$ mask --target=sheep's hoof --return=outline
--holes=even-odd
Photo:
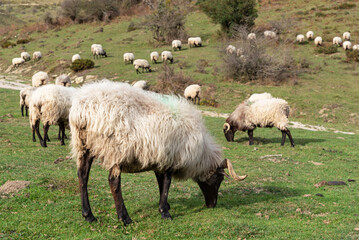
[[[36,142],[36,139],[32,139],[33,142]]]
[[[40,142],[41,146],[43,147],[47,147],[47,146],[46,142]]]
[[[172,218],[169,212],[167,211],[168,212],[163,212],[161,213],[162,219],[168,220],[172,220]]]
[[[63,142],[61,142],[61,145],[65,145],[65,143]]]
[[[92,215],[85,217],[85,220],[91,223],[91,222],[95,222],[98,220]]]
[[[126,226],[132,223],[132,221],[130,217],[128,216],[124,217],[126,218],[120,218],[121,222],[122,220],[124,224],[124,226]]]

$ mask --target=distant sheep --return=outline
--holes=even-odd
[[[37,51],[33,53],[33,60],[35,61],[39,61],[42,57],[42,55],[40,51]]]
[[[276,38],[276,36],[277,36],[275,32],[271,31],[264,31],[264,37],[272,39]]]
[[[14,67],[18,67],[26,62],[25,61],[23,58],[13,58],[12,61],[12,66]]]
[[[173,62],[173,56],[171,52],[169,51],[164,51],[161,53],[161,57],[163,62],[168,61],[170,61],[171,65]]]
[[[159,59],[159,53],[155,51],[153,52],[151,52],[150,56],[151,62],[156,64]]]
[[[145,90],[148,90],[149,87],[146,81],[144,80],[140,80],[139,81],[135,81],[133,84],[132,82],[132,86],[138,88]]]
[[[129,63],[133,64],[134,58],[135,58],[133,53],[124,53],[123,57],[124,59],[125,64]]]
[[[321,37],[320,38],[319,36],[315,38],[314,43],[316,46],[321,46],[323,41]]]
[[[21,59],[22,57],[25,61],[29,61],[30,59],[30,54],[27,52],[22,52],[21,55]]]
[[[226,120],[226,122],[223,127],[224,134],[228,142],[229,141],[234,141],[234,135],[236,131],[248,131],[249,141],[249,145],[253,145],[253,130],[257,127],[275,127],[279,129],[282,133],[282,138],[281,145],[284,145],[287,134],[293,148],[294,146],[294,142],[290,132],[288,128],[288,118],[290,109],[288,104],[285,100],[276,98],[270,99],[264,99],[256,101],[253,103],[244,102],[239,105],[235,110]]]
[[[351,41],[350,40],[351,34],[348,32],[344,32],[343,35],[343,40]]]
[[[66,74],[61,74],[63,75],[58,76],[55,81],[55,84],[58,85],[64,86],[66,87],[70,87],[71,85],[71,81],[70,77]]]
[[[353,45],[352,49],[354,50],[352,51],[358,51],[359,49],[359,45]]]
[[[247,37],[248,40],[256,40],[256,34],[254,33],[249,33]]]
[[[339,37],[334,37],[333,40],[333,45],[341,46],[342,44],[342,39]]]
[[[304,35],[303,34],[299,34],[298,36],[297,34],[296,40],[297,42],[302,43],[304,42]]]
[[[74,62],[76,60],[82,59],[81,58],[79,54],[76,54],[72,56],[72,62]]]
[[[20,103],[21,113],[23,117],[24,115],[24,109],[25,107],[26,115],[27,116],[28,116],[28,112],[30,101],[30,100],[32,93],[36,88],[32,87],[26,87],[20,91]]]
[[[172,47],[174,51],[177,50],[181,50],[182,46],[182,44],[180,40],[173,40],[172,43]]]
[[[91,51],[94,56],[95,51],[96,50],[94,49],[98,47],[103,48],[101,44],[92,44],[91,47]]]
[[[252,103],[257,101],[259,100],[268,99],[272,99],[273,97],[270,93],[264,92],[266,93],[255,93],[250,96],[247,100],[247,102],[248,102]]]
[[[195,105],[197,101],[198,106],[200,103],[200,97],[201,87],[197,84],[192,84],[194,85],[190,85],[185,89],[184,93],[184,97],[189,100],[191,100]]]
[[[107,53],[106,52],[103,48],[102,45],[98,44],[93,44],[91,47],[92,52],[93,56],[93,58],[99,58],[100,56],[103,57],[107,57]]]
[[[347,50],[351,49],[351,45],[352,45],[350,41],[344,41],[343,45],[343,49],[346,50]]]
[[[309,40],[313,40],[314,39],[314,35],[313,31],[308,31],[306,34],[307,39]]]
[[[228,45],[226,49],[226,53],[228,54],[232,54],[236,52],[236,47],[232,45]]]
[[[49,78],[48,74],[45,72],[42,71],[38,72],[32,76],[32,85],[33,87],[37,87],[48,84]]]
[[[190,48],[193,47],[201,47],[202,45],[202,41],[200,37],[191,37],[189,38],[188,39],[188,44]]]
[[[143,59],[136,59],[133,63],[133,64],[135,67],[137,75],[139,72],[140,74],[139,69],[142,68],[142,74],[146,69],[148,72],[152,72],[151,67],[147,60]]]

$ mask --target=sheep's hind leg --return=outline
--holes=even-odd
[[[50,142],[49,136],[48,135],[48,131],[50,126],[47,122],[43,127],[44,131],[44,141],[46,145],[46,141]]]
[[[282,134],[281,146],[283,146],[286,140],[286,135],[287,135],[285,130],[281,130]]]
[[[28,116],[28,107],[26,105],[25,108],[26,116]]]
[[[294,141],[292,137],[291,133],[289,129],[288,130],[287,128],[286,133],[288,136],[291,143],[291,146],[294,147],[295,145],[294,146]]]
[[[32,141],[35,142],[36,142],[35,133],[35,125],[32,125]]]
[[[65,145],[64,141],[65,135],[65,126],[63,121],[62,120],[59,124],[59,132],[61,128],[62,137],[61,135],[61,145]]]
[[[163,219],[168,219],[172,220],[172,218],[169,212],[170,206],[167,201],[168,199],[168,194],[171,182],[172,174],[170,170],[168,170],[163,174],[155,172],[159,186],[160,190],[160,194],[159,211],[160,212]]]
[[[155,173],[157,180],[159,188],[160,196],[161,197],[163,190],[163,184],[164,178],[164,174],[163,174],[156,172]],[[167,201],[167,206],[168,210],[170,210],[170,206],[168,202]],[[161,202],[158,203],[161,204]]]
[[[21,105],[21,113],[23,117],[24,115],[24,105]]]
[[[39,128],[40,120],[37,120],[35,123],[35,130],[38,137],[40,141],[41,146],[43,147],[47,147],[46,143],[42,137],[40,133]]]
[[[117,177],[113,174],[113,170],[115,169],[111,168],[109,173],[109,177],[108,178],[110,187],[115,203],[116,210],[118,217],[119,220],[122,220],[125,226],[131,223],[132,223],[132,221],[128,214],[127,210],[124,203],[121,190],[121,177],[119,173]]]
[[[253,131],[254,130],[248,130],[249,144],[249,145],[253,145],[254,144]]]

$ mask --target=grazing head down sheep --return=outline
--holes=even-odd
[[[93,58],[99,58],[100,56],[103,57],[107,57],[107,53],[106,52],[103,48],[102,45],[98,44],[93,44],[91,47],[92,52],[93,54]]]
[[[313,31],[308,31],[306,34],[307,39],[309,40],[313,40],[314,39],[314,35]]]
[[[38,72],[32,76],[32,85],[33,87],[37,87],[48,84],[49,78],[48,74],[45,72],[42,71]]]
[[[298,36],[297,34],[296,41],[300,43],[304,42],[304,35],[303,34],[299,34]]]
[[[135,67],[137,75],[139,72],[140,74],[139,69],[140,68],[142,68],[142,74],[146,69],[148,72],[152,72],[151,67],[147,60],[143,59],[136,59],[133,63],[133,64]]]
[[[322,45],[322,41],[323,41],[321,37],[320,38],[319,36],[315,38],[314,43],[316,46],[321,46]]]
[[[264,31],[264,37],[272,39],[276,38],[276,36],[277,36],[275,32],[271,31]]]
[[[344,32],[343,34],[343,38],[344,40],[348,40],[349,41],[351,36],[350,32]]]
[[[133,53],[124,53],[123,57],[124,59],[125,64],[129,63],[133,64],[134,58],[135,58]]]
[[[70,77],[66,74],[61,74],[63,75],[58,76],[55,81],[55,84],[58,85],[64,86],[66,87],[70,87],[71,85],[71,81]]]
[[[35,89],[34,87],[26,87],[20,91],[20,103],[21,113],[23,117],[24,115],[24,109],[25,107],[26,115],[27,116],[28,116],[28,112],[30,100],[32,93]]]
[[[224,168],[228,167],[231,176],[237,180],[243,180],[247,175],[240,177],[235,175],[231,163],[226,159],[222,161],[221,149],[205,129],[200,112],[184,99],[173,96],[165,96],[144,91],[123,83],[115,83],[107,81],[83,86],[74,98],[69,117],[72,138],[71,143],[73,156],[77,161],[79,183],[81,191],[82,214],[86,221],[92,222],[96,220],[92,213],[89,201],[87,187],[90,169],[94,158],[100,159],[103,167],[109,171],[109,184],[113,196],[118,217],[126,225],[132,222],[129,216],[122,197],[121,186],[121,173],[136,173],[146,171],[154,171],[157,179],[160,191],[159,210],[163,219],[172,219],[169,212],[170,206],[167,201],[169,189],[172,177],[184,180],[190,178],[197,182],[204,195],[207,207],[212,208],[216,206],[219,187],[225,175]]]
[[[42,55],[40,51],[35,51],[33,54],[33,60],[36,61],[40,60],[42,57]]]
[[[30,59],[30,54],[27,52],[22,52],[21,55],[21,59],[22,57],[25,61],[29,61]]]
[[[247,37],[248,40],[256,40],[256,34],[254,33],[249,33]]]
[[[351,48],[351,42],[349,41],[344,41],[343,45],[343,49],[346,50],[352,49]]]
[[[17,67],[25,63],[25,60],[22,58],[13,58],[12,61],[12,65],[13,67]]]
[[[234,141],[234,135],[236,131],[248,131],[249,141],[249,145],[253,145],[253,130],[257,127],[275,127],[279,129],[282,133],[282,138],[281,145],[284,145],[287,134],[293,148],[294,146],[294,142],[290,132],[288,128],[288,118],[290,109],[288,104],[285,100],[276,98],[271,99],[265,99],[256,101],[252,103],[250,102],[244,102],[239,105],[235,110],[226,120],[226,122],[223,127],[224,134],[228,142],[229,141]]]
[[[150,57],[152,64],[154,61],[155,65],[159,59],[159,53],[155,51],[153,52],[151,52]]]
[[[339,37],[334,37],[333,40],[333,45],[341,46],[342,44],[342,39]]]
[[[136,81],[132,83],[132,86],[138,88],[145,90],[148,90],[149,86],[148,87],[147,81],[143,80],[138,80],[140,81]]]
[[[201,47],[202,45],[202,41],[200,37],[192,37],[188,38],[188,44],[190,48],[194,46],[195,47]]]
[[[237,53],[236,52],[236,47],[232,45],[228,45],[226,49],[226,53],[229,54]]]
[[[196,100],[198,100],[197,103],[199,106],[200,102],[200,97],[201,87],[197,84],[192,84],[194,85],[190,85],[185,89],[184,93],[184,97],[189,100],[190,100],[195,104],[196,104]]]
[[[256,101],[266,99],[270,99],[274,97],[269,93],[265,92],[266,93],[255,93],[250,96],[247,100],[247,102],[251,102],[252,103]]]
[[[172,47],[174,51],[179,50],[181,50],[182,44],[180,40],[173,40],[172,43]]]
[[[171,52],[169,51],[164,51],[161,53],[161,57],[163,62],[168,61],[170,61],[171,65],[173,62],[173,56]]]
[[[76,54],[72,56],[72,61],[73,63],[76,59],[77,60],[81,59],[81,56],[78,54]]]

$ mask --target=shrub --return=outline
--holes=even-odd
[[[328,46],[318,47],[316,50],[317,53],[322,54],[320,53],[328,54],[332,54],[337,52],[338,50],[337,51],[338,47],[335,45],[330,45]]]
[[[1,43],[1,47],[4,48],[10,48],[16,46],[16,44],[8,40],[3,41]]]
[[[351,9],[357,6],[355,5],[357,4],[343,3],[339,5],[334,7],[334,9]]]
[[[208,67],[209,66],[208,61],[204,59],[201,59],[197,61],[196,68],[197,66],[196,72],[203,73],[207,73],[205,69],[205,67]]]
[[[25,44],[30,42],[32,40],[30,39],[25,38],[23,39],[18,39],[16,43],[19,44]]]
[[[92,60],[88,59],[77,59],[79,60],[75,60],[70,67],[70,69],[71,69],[76,72],[81,71],[86,69],[90,69],[94,67],[94,62]]]
[[[354,61],[359,62],[359,51],[353,50],[350,50],[346,51],[347,62],[348,61]]]

